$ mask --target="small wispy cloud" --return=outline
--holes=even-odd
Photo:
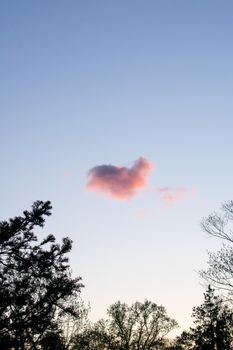
[[[178,187],[160,187],[162,188],[157,188],[157,191],[160,195],[162,200],[166,203],[170,203],[170,204],[184,201],[185,200],[194,196],[195,196],[196,192],[196,189],[194,188]]]
[[[147,184],[148,176],[152,169],[153,165],[150,161],[143,157],[141,157],[135,161],[132,167],[120,167],[112,165],[102,165],[96,166],[90,169],[88,173],[89,180],[86,187],[90,190],[96,190],[110,196],[115,199],[125,200],[133,198],[137,193],[138,190],[144,188]]]

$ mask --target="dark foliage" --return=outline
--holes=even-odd
[[[64,343],[64,340],[59,332],[53,331],[48,331],[43,337],[40,343],[41,343],[42,350],[67,350]]]
[[[71,296],[79,293],[82,286],[80,282],[80,278],[73,279],[71,276],[67,255],[71,250],[72,246],[72,241],[68,238],[64,238],[61,244],[57,244],[53,235],[49,235],[44,239],[39,241],[35,231],[36,227],[43,228],[45,221],[45,217],[51,215],[51,202],[46,202],[38,201],[33,204],[31,211],[24,211],[23,215],[0,223],[0,346],[6,342],[14,346],[15,350],[32,349],[37,349],[40,341],[44,334],[53,326],[54,316],[58,309],[73,312],[63,304]]]
[[[233,333],[233,315],[231,310],[224,304],[222,299],[218,296],[214,296],[214,290],[209,285],[205,294],[204,292],[204,303],[198,307],[194,307],[192,316],[196,325],[196,327],[193,331],[195,342],[197,346],[197,349],[224,350],[231,350],[231,345]]]
[[[190,328],[189,332],[184,331],[177,339],[175,344],[174,349],[179,350],[232,350],[233,330],[233,315],[232,311],[223,301],[219,296],[215,296],[213,289],[209,286],[204,296],[204,303],[197,307],[194,307],[192,316],[194,320],[195,327]]]
[[[81,332],[79,330],[76,334],[73,339],[73,345],[72,349],[75,350],[120,350],[119,345],[114,336],[109,332],[108,327],[104,320],[100,320],[93,325],[90,325],[84,328]]]

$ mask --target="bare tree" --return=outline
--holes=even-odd
[[[233,243],[233,201],[228,201],[230,202],[226,202],[222,205],[220,213],[214,212],[207,217],[202,220],[201,225],[204,231],[213,236],[217,237],[226,241],[229,243]]]
[[[166,336],[170,331],[178,326],[177,322],[168,316],[164,307],[151,302],[146,299],[143,303],[139,302],[135,302],[130,306],[119,301],[109,307],[108,312],[109,319],[99,321],[94,324],[90,324],[80,332],[77,332],[73,342],[73,350],[155,350],[164,348],[166,341]]]
[[[124,303],[118,302],[110,306],[108,313],[110,317],[110,326],[111,332],[120,344],[120,349],[129,350],[148,350],[161,348],[165,337],[170,331],[178,326],[177,322],[169,317],[168,316],[164,307],[151,302],[146,299],[143,303],[139,302],[135,302],[130,306]]]
[[[223,243],[222,248],[218,251],[213,253],[208,251],[208,266],[209,266],[207,270],[201,270],[200,273],[201,277],[216,288],[227,291],[231,298],[233,295],[233,228],[233,201],[230,201],[223,204],[219,213],[215,212],[211,214],[206,218],[203,219],[201,225],[204,231],[210,235],[222,239]]]

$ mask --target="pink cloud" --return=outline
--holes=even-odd
[[[141,157],[133,164],[132,168],[114,166],[112,165],[102,165],[96,166],[90,169],[88,173],[89,177],[89,180],[86,187],[90,190],[96,190],[110,196],[115,199],[123,200],[133,198],[137,194],[137,190],[144,188],[147,184],[149,174],[153,168],[153,164],[145,158]]]
[[[196,189],[194,188],[176,187],[161,187],[163,188],[158,188],[157,191],[161,196],[162,200],[166,203],[175,203],[183,201],[191,197],[195,196],[196,192]]]

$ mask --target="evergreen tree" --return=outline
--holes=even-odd
[[[72,241],[68,238],[64,238],[61,244],[56,244],[54,235],[48,235],[44,240],[39,240],[35,231],[36,228],[43,228],[45,221],[45,217],[51,215],[51,202],[36,201],[32,206],[31,211],[24,211],[23,216],[18,216],[8,221],[0,222],[0,348],[7,346],[12,346],[15,350],[34,349],[39,349],[39,344],[44,334],[54,326],[54,318],[58,309],[72,313],[72,308],[67,306],[67,302],[71,296],[76,295],[80,292],[82,285],[80,282],[80,277],[72,279],[67,254],[71,251],[72,245]]]
[[[231,309],[224,302],[221,297],[214,295],[214,289],[209,285],[207,290],[204,294],[204,303],[197,307],[194,307],[192,315],[195,326],[188,331],[184,331],[180,336],[175,339],[172,349],[177,350],[232,350],[233,332],[233,314]]]
[[[204,294],[204,303],[198,307],[194,307],[192,317],[193,317],[196,328],[192,329],[193,338],[196,345],[196,349],[201,350],[231,350],[231,345],[233,333],[233,316],[232,311],[223,301],[219,296],[215,296],[214,289],[213,290],[209,284],[207,291]]]

